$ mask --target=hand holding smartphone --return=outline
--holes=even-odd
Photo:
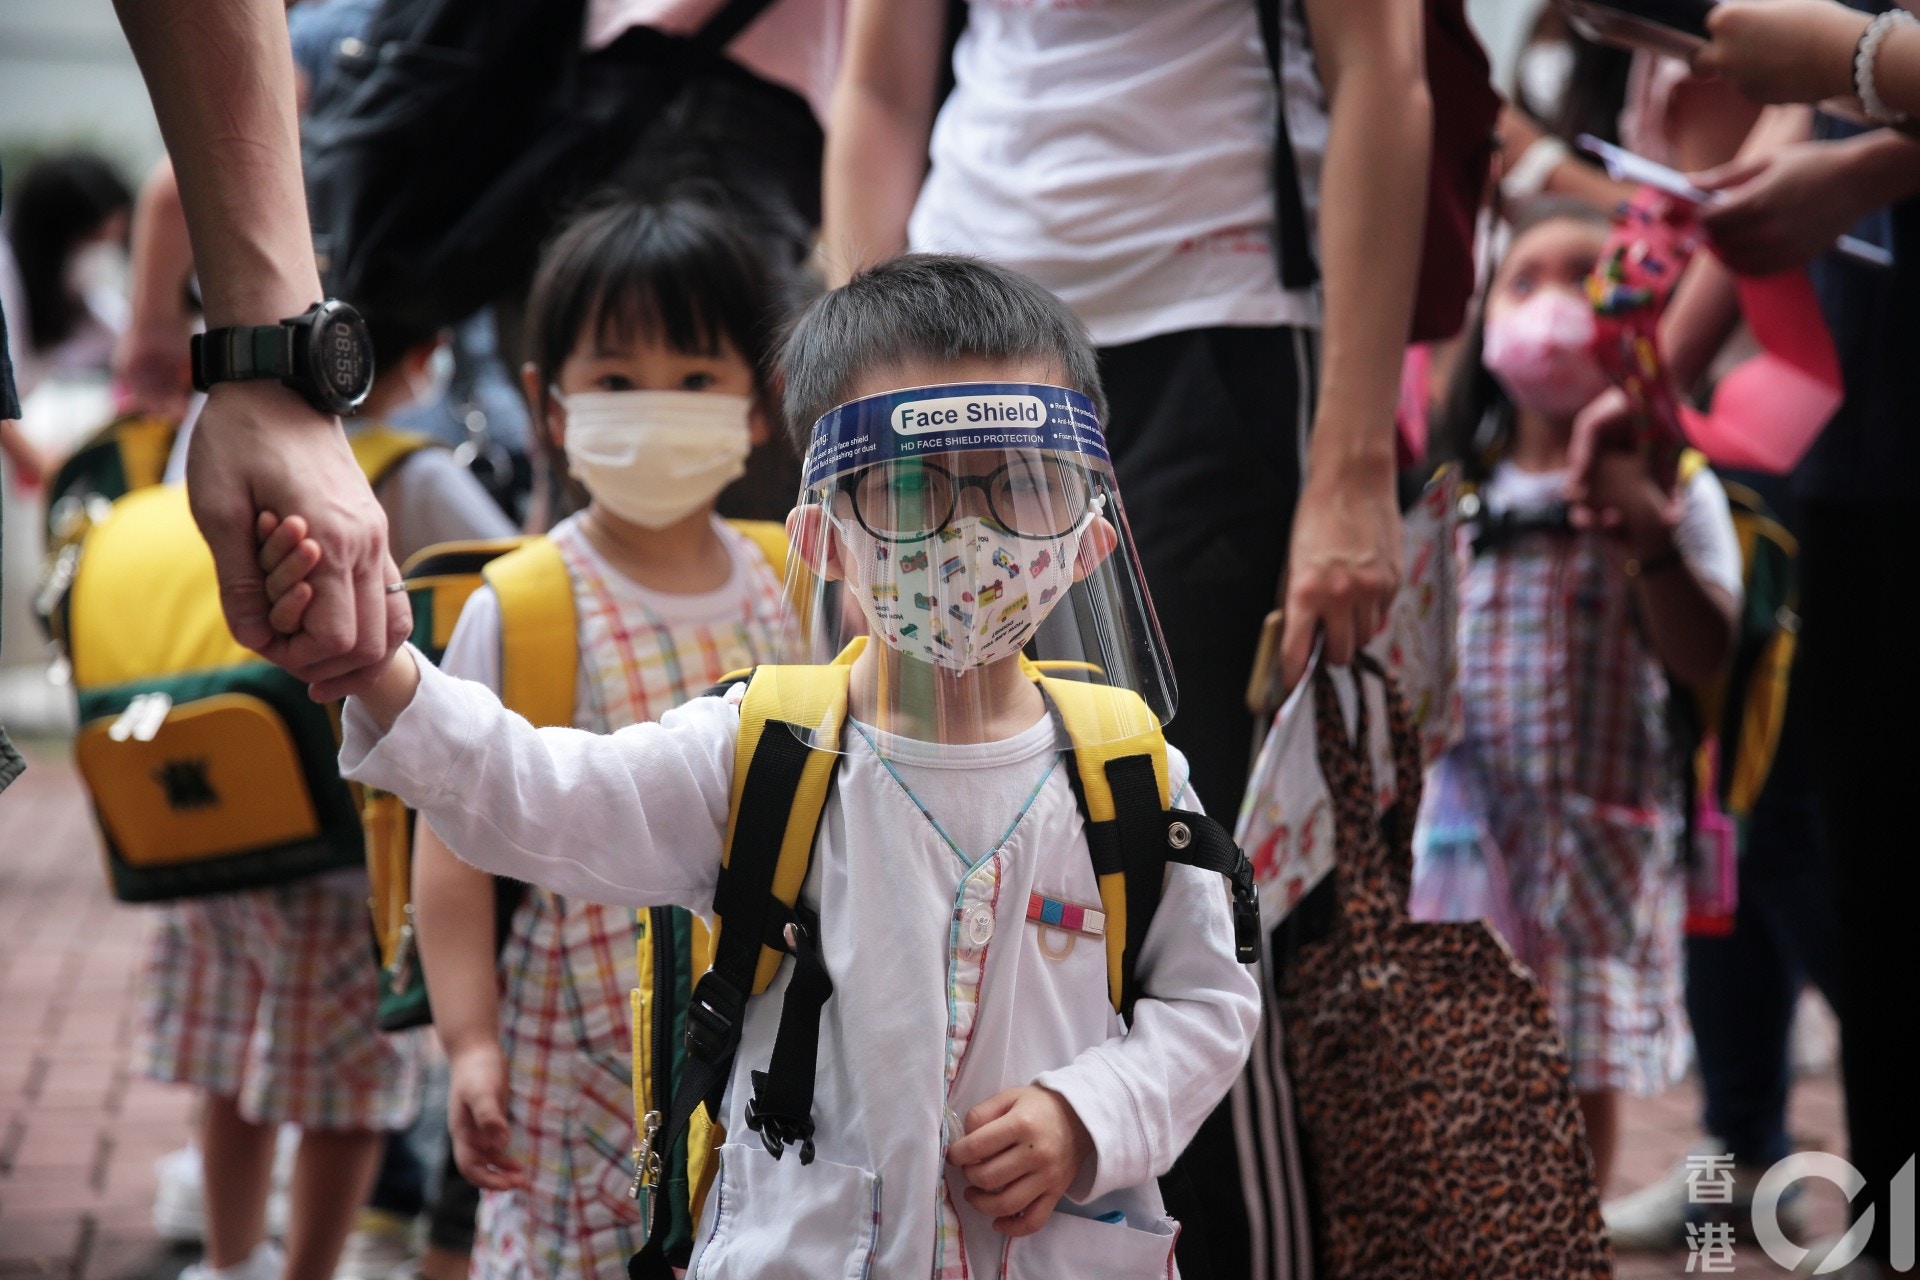
[[[1610,176],[1617,180],[1642,185],[1697,206],[1711,206],[1722,198],[1721,193],[1702,190],[1689,182],[1684,174],[1590,135],[1582,134],[1575,139],[1577,147],[1601,161]],[[1888,250],[1853,236],[1842,236],[1835,242],[1834,251],[1862,264],[1885,269],[1893,266],[1893,256]]]

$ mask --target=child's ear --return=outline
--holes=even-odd
[[[838,545],[826,516],[826,507],[818,503],[808,503],[796,507],[788,515],[786,525],[791,549],[812,572],[824,580],[832,581],[844,577]]]
[[[752,399],[748,417],[750,444],[755,448],[764,447],[772,438],[772,425],[760,399],[757,395]]]
[[[1082,537],[1077,551],[1074,570],[1074,580],[1078,582],[1090,576],[1116,548],[1119,540],[1117,530],[1103,515],[1095,515]]]
[[[553,396],[548,381],[542,378],[537,366],[530,361],[523,364],[520,373],[523,393],[532,415],[536,429],[544,431],[556,448],[564,447],[566,423],[565,409]]]

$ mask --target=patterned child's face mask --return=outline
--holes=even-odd
[[[904,543],[882,542],[855,522],[835,520],[847,553],[846,578],[874,634],[898,652],[960,673],[1018,654],[1072,582],[1081,539],[1097,511],[1089,511],[1072,529],[1054,538],[1034,538],[1004,532],[980,517],[959,518],[931,537]]]

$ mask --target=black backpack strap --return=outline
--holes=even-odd
[[[1145,754],[1119,757],[1106,763],[1105,772],[1113,799],[1114,817],[1107,821],[1085,820],[1089,852],[1096,876],[1121,873],[1125,883],[1125,938],[1121,956],[1120,1013],[1128,1025],[1141,992],[1136,973],[1137,960],[1161,898],[1166,863],[1176,862],[1221,874],[1228,879],[1232,891],[1236,958],[1245,965],[1256,962],[1259,945],[1258,905],[1251,864],[1222,823],[1202,813],[1162,807],[1152,757]],[[1077,767],[1067,771],[1083,816],[1088,810]]]
[[[722,924],[711,969],[696,982],[687,1016],[687,1068],[666,1123],[667,1143],[675,1141],[700,1103],[719,1104],[740,1041],[741,1023],[762,947],[794,921],[793,913],[773,896],[772,887],[787,823],[804,766],[812,750],[799,729],[779,721],[769,721],[757,744],[741,796],[728,864],[720,871],[713,906]]]
[[[1284,6],[1299,0],[1258,0],[1257,5],[1263,40],[1276,91],[1276,114],[1274,174],[1277,248],[1281,283],[1287,290],[1306,290],[1319,283],[1320,275],[1308,225],[1296,156],[1290,140],[1283,73]]]
[[[1471,550],[1475,557],[1508,545],[1524,537],[1539,533],[1565,535],[1573,533],[1569,507],[1563,503],[1556,503],[1537,510],[1488,514],[1483,508],[1472,521]]]
[[[768,1069],[751,1073],[753,1095],[745,1109],[747,1127],[760,1134],[767,1151],[778,1160],[788,1144],[799,1143],[801,1164],[811,1164],[815,1154],[812,1110],[818,1052],[819,1026],[823,1007],[834,988],[820,953],[819,918],[803,906],[794,911],[795,920],[782,928],[782,946],[795,961],[785,997],[775,1043]]]

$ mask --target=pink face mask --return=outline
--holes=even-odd
[[[1548,289],[1486,323],[1482,361],[1518,407],[1559,419],[1571,418],[1609,387],[1610,381],[1595,355],[1596,329],[1592,308],[1583,298],[1562,290]]]

